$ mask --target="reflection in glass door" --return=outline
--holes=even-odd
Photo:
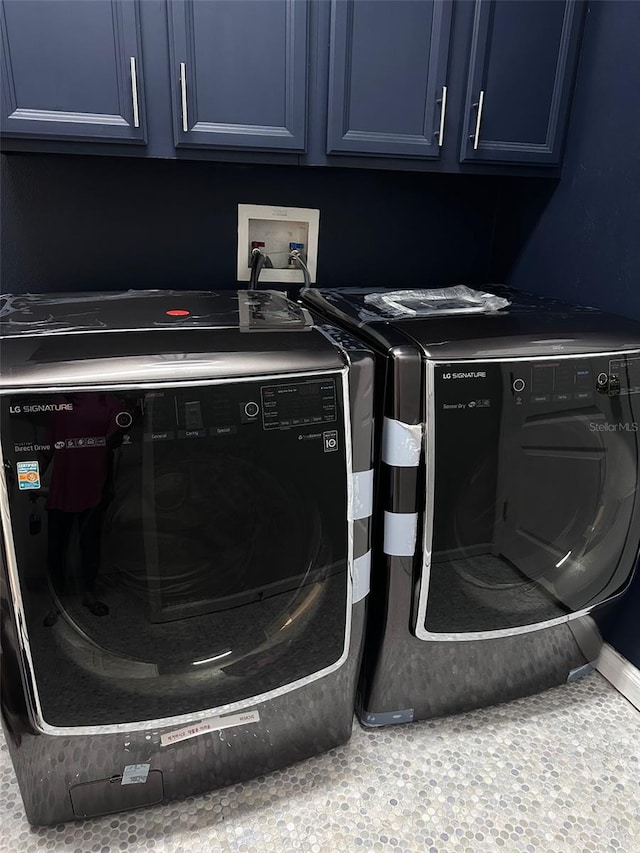
[[[433,534],[428,583],[421,586],[422,627],[418,624],[418,635],[480,634],[527,629],[583,610],[623,589],[633,571],[638,524],[636,500],[638,453],[638,408],[634,394],[619,393],[617,385],[602,387],[597,378],[609,370],[607,357],[434,366],[435,430],[432,434]]]
[[[37,685],[45,721],[58,726],[100,725],[177,716],[242,701],[312,676],[340,662],[348,639],[347,602],[348,593],[347,471],[341,374],[328,376],[126,391],[85,392],[2,400],[2,431],[15,545]],[[37,481],[27,482],[27,463],[37,470]],[[330,432],[337,437],[329,453],[323,437]]]

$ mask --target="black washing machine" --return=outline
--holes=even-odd
[[[208,293],[151,291],[110,294],[5,297],[1,302],[2,580],[2,720],[29,821],[35,824],[56,823],[186,796],[262,774],[341,744],[350,737],[369,580],[369,518],[372,500],[372,357],[365,345],[316,326],[307,311],[272,292]]]
[[[637,499],[640,408],[640,324],[596,311],[495,287],[495,295],[511,304],[489,314],[447,313],[425,316],[430,304],[405,295],[389,298],[389,290],[307,290],[304,302],[365,341],[377,352],[377,418],[382,427],[377,452],[379,463],[369,627],[357,708],[364,725],[376,726],[453,713],[522,696],[589,673],[603,644],[596,622],[628,587],[635,566],[640,538],[640,513]],[[448,309],[464,307],[453,300]]]

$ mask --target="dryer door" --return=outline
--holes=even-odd
[[[640,359],[599,357],[504,362],[437,364],[432,367],[431,420],[428,428],[425,562],[421,580],[416,634],[428,638],[522,631],[584,611],[623,590],[633,572],[640,534],[637,502]]]
[[[347,455],[342,373],[226,383],[10,397],[2,400],[2,437],[17,571],[42,718],[55,727],[107,725],[182,716],[222,706],[242,707],[257,697],[288,689],[339,666],[347,651],[350,625],[347,502]]]

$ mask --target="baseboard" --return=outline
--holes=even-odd
[[[597,666],[598,671],[633,705],[640,711],[640,670],[609,645],[605,644],[600,655]]]

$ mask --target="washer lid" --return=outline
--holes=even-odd
[[[339,348],[316,329],[308,311],[274,291],[189,292],[165,291],[131,291],[123,293],[6,296],[0,303],[1,341],[0,394],[17,388],[84,387],[97,384],[216,379],[236,376],[292,374],[312,370],[340,369],[346,364]]]
[[[6,295],[0,299],[0,337],[7,337],[98,332],[114,332],[180,328],[234,329],[297,329],[311,326],[312,322],[307,312],[278,291],[210,291],[131,290],[124,292],[70,293]]]

